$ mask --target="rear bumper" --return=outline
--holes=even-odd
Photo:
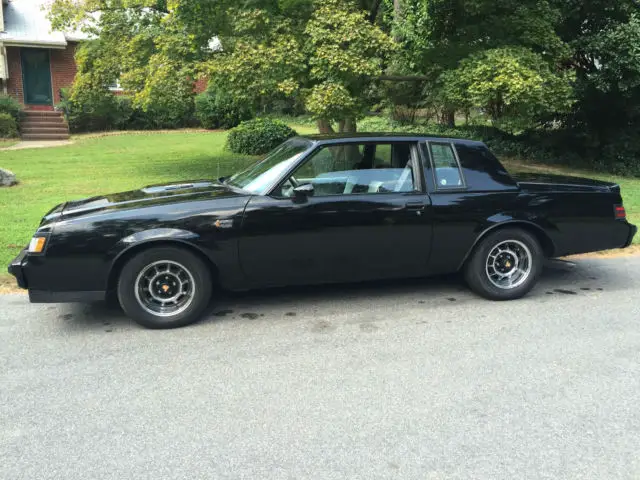
[[[637,233],[638,227],[634,225],[630,224],[629,223],[630,229],[630,231],[628,239],[626,243],[623,248],[625,248],[629,247],[632,243],[634,238]]]
[[[20,288],[29,290],[29,298],[32,303],[88,303],[105,300],[106,295],[106,291],[55,291],[42,289],[40,286],[42,284],[43,276],[38,276],[38,269],[29,265],[29,258],[26,248],[11,262],[8,268],[8,272],[15,277]],[[29,288],[30,283],[38,285],[38,289]]]

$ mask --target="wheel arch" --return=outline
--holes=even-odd
[[[164,247],[169,247],[178,248],[189,251],[201,259],[210,271],[212,280],[214,284],[218,284],[219,274],[218,268],[211,258],[204,253],[200,248],[188,242],[177,239],[154,239],[143,241],[132,245],[118,254],[118,255],[113,261],[109,270],[107,281],[107,291],[114,291],[117,285],[118,279],[123,268],[129,260],[139,253],[153,248]]]
[[[473,244],[464,257],[458,268],[462,269],[470,258],[482,240],[490,234],[500,230],[511,228],[524,230],[531,234],[538,240],[546,258],[553,258],[556,247],[552,239],[542,227],[532,222],[523,220],[511,220],[513,221],[502,222],[491,226],[485,229],[476,239]]]

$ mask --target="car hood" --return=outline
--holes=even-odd
[[[542,190],[565,191],[598,191],[609,192],[619,190],[618,184],[592,179],[579,177],[550,174],[526,173],[520,173],[512,176],[523,190],[533,190],[538,191]]]
[[[247,196],[247,193],[216,181],[203,180],[180,182],[152,185],[136,190],[93,197],[75,201],[70,201],[55,207],[43,218],[41,225],[54,222],[59,219],[64,219],[97,212],[105,210],[142,208],[171,203],[198,201],[220,198]]]

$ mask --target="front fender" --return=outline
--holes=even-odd
[[[124,255],[133,248],[137,248],[143,245],[150,244],[156,242],[170,242],[183,243],[197,248],[195,244],[200,239],[200,235],[186,230],[170,228],[157,228],[153,229],[140,231],[123,238],[114,245],[109,251],[107,255],[111,262],[111,267]]]
[[[130,255],[146,247],[150,247],[156,244],[173,244],[177,246],[181,245],[199,255],[208,263],[216,275],[219,282],[223,287],[234,289],[244,281],[244,277],[240,272],[237,254],[237,241],[233,238],[223,239],[214,243],[211,237],[203,237],[196,233],[187,230],[170,228],[157,228],[134,233],[122,239],[110,249],[108,254],[109,264],[108,284],[112,289],[116,277]]]

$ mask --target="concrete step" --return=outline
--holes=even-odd
[[[69,133],[51,133],[45,134],[40,133],[36,134],[22,134],[22,140],[28,141],[33,140],[65,140],[69,139]]]
[[[36,116],[62,116],[64,112],[58,111],[57,111],[35,110],[24,110],[23,112],[25,116],[29,117]]]
[[[45,128],[56,128],[54,127],[69,128],[66,122],[59,120],[55,121],[29,122],[24,122],[26,121],[21,122],[21,126],[22,130],[26,129]]]
[[[21,129],[21,133],[24,135],[37,134],[69,134],[68,128],[65,124],[61,125],[47,124],[47,126],[40,126],[36,127],[28,126],[27,127],[23,126]]]

